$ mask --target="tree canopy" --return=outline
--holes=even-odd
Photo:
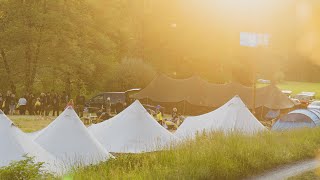
[[[252,81],[254,71],[262,78],[278,80],[320,81],[320,77],[315,76],[320,72],[314,57],[295,49],[300,38],[299,33],[304,31],[303,25],[296,25],[296,1],[286,1],[277,6],[270,6],[274,13],[268,14],[257,7],[255,18],[251,13],[240,17],[244,12],[233,10],[229,8],[222,10],[218,0],[210,7],[200,6],[193,1],[145,0],[138,1],[126,0],[57,0],[53,1],[43,0],[0,0],[0,92],[10,89],[19,93],[51,91],[63,91],[89,94],[99,91],[122,91],[130,88],[143,87],[158,73],[165,73],[172,77],[183,78],[196,74],[212,82],[221,83],[236,81],[249,85]],[[239,35],[242,31],[265,32],[272,34],[272,46],[265,49],[258,49],[239,47]],[[301,70],[307,72],[302,75],[296,72]],[[314,9],[320,5],[313,4]],[[265,0],[262,2],[272,2]]]

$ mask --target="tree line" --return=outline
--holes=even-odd
[[[143,87],[154,78],[157,73],[165,73],[172,77],[183,78],[196,74],[211,82],[222,83],[233,81],[238,81],[244,84],[251,85],[253,72],[258,72],[258,76],[265,78],[279,80],[285,79],[307,81],[319,81],[316,75],[320,70],[308,57],[297,55],[293,45],[296,39],[295,33],[286,33],[292,30],[293,23],[282,25],[283,21],[288,22],[294,10],[289,7],[283,7],[289,10],[279,16],[276,21],[267,22],[274,29],[266,29],[274,34],[274,42],[279,46],[275,48],[284,58],[260,51],[269,54],[263,58],[252,54],[252,50],[242,49],[239,45],[238,35],[241,28],[234,25],[235,20],[225,18],[226,14],[219,14],[218,10],[207,15],[189,1],[182,2],[165,0],[161,1],[147,0],[138,1],[124,0],[89,0],[0,0],[0,91],[10,90],[14,92],[21,93],[56,91],[64,91],[76,94],[80,93],[91,94],[101,91],[122,91],[130,88]],[[295,73],[302,66],[307,73],[303,75]],[[248,27],[256,21],[247,21]],[[277,32],[283,28],[285,32]]]

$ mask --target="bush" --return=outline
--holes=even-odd
[[[25,155],[24,160],[12,162],[9,166],[0,168],[0,179],[3,180],[30,180],[47,179],[51,179],[52,175],[43,170],[43,164],[45,164],[41,162],[37,163],[35,162],[33,157],[29,157]]]

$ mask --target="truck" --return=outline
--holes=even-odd
[[[127,106],[131,104],[134,100],[131,96],[136,93],[137,93],[142,89],[138,88],[134,88],[136,89],[132,89],[122,92],[103,92],[96,95],[87,101],[85,106],[89,109],[89,112],[97,112],[101,107],[106,105],[107,99],[110,98],[111,106],[111,111],[114,111],[115,109],[115,104],[119,102],[124,104],[125,102],[127,105]]]

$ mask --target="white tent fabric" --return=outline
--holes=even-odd
[[[55,173],[61,173],[63,168],[61,162],[48,152],[42,148],[18,128],[14,125],[12,121],[8,119],[6,115],[0,110],[0,167],[8,166],[11,162],[15,161],[19,161],[24,159],[24,154],[30,157],[34,157],[35,162],[45,162],[44,167],[47,171]]]
[[[88,131],[73,109],[72,107],[67,107],[63,113],[59,116],[47,127],[39,132],[36,136],[34,140],[39,145],[62,161],[67,167],[74,166],[83,166],[91,164],[95,164],[108,159],[113,156],[106,151],[103,147]]]
[[[28,133],[25,134],[27,135],[31,138],[33,139],[37,137],[41,132],[41,130],[37,131]]]
[[[266,129],[254,116],[248,109],[239,96],[235,96],[235,97],[221,107],[216,110],[203,115],[191,117],[186,118],[185,120],[175,133],[176,136],[182,138],[194,138],[197,133],[210,132],[218,131],[227,133],[230,132],[237,132],[247,134],[253,134],[262,131]]]
[[[166,148],[177,140],[175,136],[159,124],[144,108],[139,101],[136,101],[119,114],[111,119],[95,125],[90,126],[89,130],[107,150],[111,152],[124,153],[139,153],[155,151],[162,150]]]

